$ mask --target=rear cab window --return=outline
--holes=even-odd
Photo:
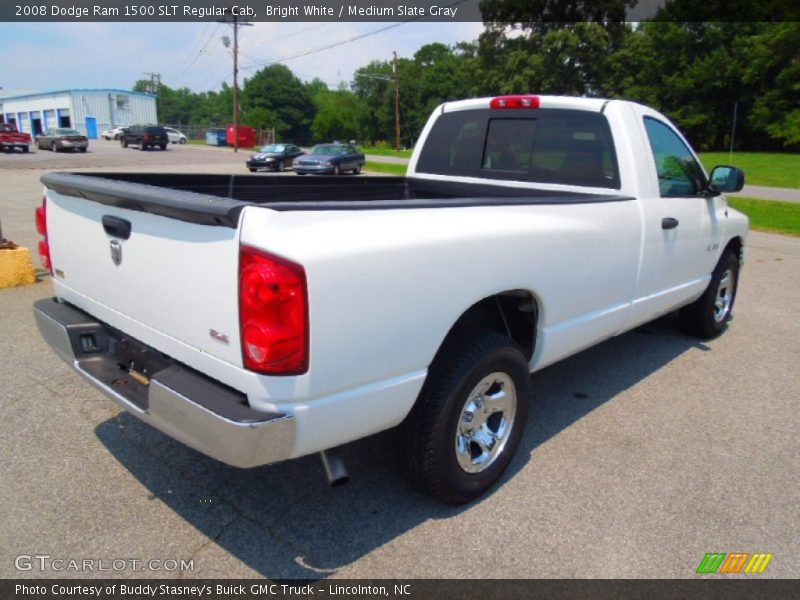
[[[599,113],[579,110],[555,109],[515,110],[511,115],[480,109],[444,113],[435,123],[420,154],[416,170],[421,173],[475,177],[489,179],[557,184],[619,189],[620,183],[618,164],[611,131],[606,117]]]

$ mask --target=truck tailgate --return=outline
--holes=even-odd
[[[239,336],[237,279],[239,233],[237,227],[209,225],[133,209],[107,201],[96,201],[47,189],[47,228],[55,285],[59,296],[91,314],[102,309],[110,325],[124,330],[131,320],[194,349],[237,366],[242,364]],[[127,223],[131,231],[126,235]]]

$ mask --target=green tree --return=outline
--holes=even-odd
[[[340,89],[335,91],[320,91],[314,97],[314,103],[317,111],[311,127],[315,140],[322,141],[360,139],[362,132],[361,122],[364,109],[362,101],[352,92],[346,89]]]
[[[800,146],[800,22],[787,22],[769,26],[759,34],[750,38],[744,52],[748,58],[743,75],[743,82],[753,88],[754,99],[752,109],[747,118],[748,125],[757,132],[764,133],[774,140],[778,140],[785,146]]]
[[[245,113],[256,108],[263,108],[276,115],[279,123],[285,124],[285,128],[278,132],[294,140],[301,140],[309,137],[311,123],[314,117],[314,105],[305,85],[284,65],[274,64],[261,69],[245,81],[242,92],[242,103]]]
[[[260,130],[273,129],[277,132],[284,132],[288,130],[288,125],[282,121],[276,113],[265,108],[259,106],[245,112],[243,116],[243,123]]]

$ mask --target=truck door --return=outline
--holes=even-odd
[[[657,197],[644,200],[655,204],[656,210],[647,211],[656,222],[648,223],[648,232],[653,238],[657,247],[649,298],[648,312],[653,316],[667,312],[676,306],[698,296],[706,287],[714,267],[721,237],[721,230],[718,216],[720,197],[711,197],[707,194],[706,176],[699,162],[685,141],[667,121],[654,115],[644,114],[643,124],[652,160],[652,170],[657,179]]]

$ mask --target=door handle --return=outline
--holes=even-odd
[[[130,221],[109,215],[102,215],[102,224],[105,231],[108,235],[125,240],[129,239],[131,232],[131,225]]]
[[[667,230],[676,228],[679,224],[679,220],[671,217],[662,218],[662,229]]]

